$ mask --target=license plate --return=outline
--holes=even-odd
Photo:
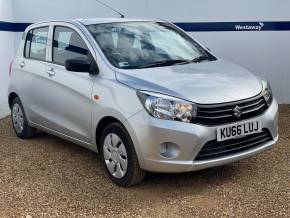
[[[262,130],[261,125],[261,121],[259,120],[248,120],[250,121],[246,121],[233,124],[226,125],[219,127],[217,127],[217,141],[222,141],[230,139],[237,138],[252,134],[261,132]]]

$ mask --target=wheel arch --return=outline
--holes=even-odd
[[[8,104],[10,109],[11,109],[12,103],[15,98],[19,97],[15,92],[11,92],[8,97]]]
[[[119,123],[126,129],[120,120],[112,116],[107,116],[103,117],[98,123],[95,131],[95,135],[96,145],[99,153],[100,149],[100,141],[102,132],[106,126],[112,123],[116,123],[115,122]]]
[[[144,168],[145,165],[144,160],[142,153],[142,152],[139,146],[140,146],[133,129],[131,125],[127,122],[125,121],[123,122],[119,119],[114,116],[106,116],[102,118],[101,118],[97,125],[95,129],[95,141],[97,149],[97,152],[100,152],[100,141],[102,132],[105,127],[111,123],[112,123],[116,122],[121,124],[128,133],[128,134],[131,138],[132,141],[138,158],[139,164],[141,168]]]

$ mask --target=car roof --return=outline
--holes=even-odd
[[[81,24],[85,26],[88,25],[94,24],[109,23],[128,22],[166,22],[166,21],[159,19],[150,19],[132,18],[79,18],[75,19],[71,19],[47,20],[39,22],[34,23],[28,26],[25,31],[26,32],[36,26],[43,25],[49,25],[50,23],[59,22],[64,22],[74,24]]]
[[[81,18],[73,20],[74,21],[82,23],[84,25],[96,24],[103,23],[108,23],[125,22],[129,22],[151,21],[158,21],[155,19],[156,20],[152,19],[129,18]]]
[[[157,22],[158,21],[163,21],[161,20],[153,19],[127,18],[80,18],[76,19],[72,19],[54,20],[48,20],[34,23],[30,26],[33,26],[41,24],[47,24],[55,22],[61,22],[76,23],[80,23],[84,25],[98,24],[103,23],[108,23],[127,22],[139,22],[146,21],[148,22],[153,21]]]

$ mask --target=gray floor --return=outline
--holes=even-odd
[[[7,103],[3,103],[5,104],[0,104],[0,119],[9,115],[10,114],[10,110]]]

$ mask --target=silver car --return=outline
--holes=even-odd
[[[153,172],[176,173],[193,171],[225,164],[255,155],[271,148],[278,139],[278,105],[266,80],[256,77],[247,70],[218,58],[207,49],[173,24],[164,21],[128,19],[84,19],[44,22],[30,25],[24,33],[18,51],[11,67],[11,77],[8,100],[11,110],[12,123],[18,137],[25,139],[33,137],[38,129],[73,142],[99,153],[109,178],[118,185],[127,187],[139,183],[144,179],[146,171]]]

